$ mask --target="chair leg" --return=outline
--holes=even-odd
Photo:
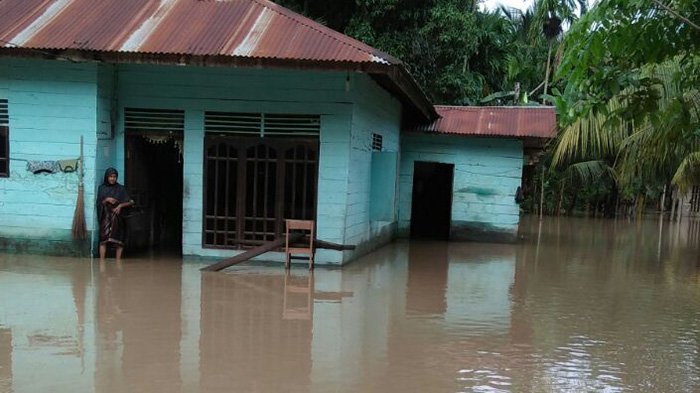
[[[285,269],[290,269],[290,255],[289,253],[285,253],[286,258],[285,263]]]

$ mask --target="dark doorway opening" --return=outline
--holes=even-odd
[[[411,218],[411,238],[449,239],[451,216],[452,193],[454,165],[438,163],[416,161],[414,165]]]
[[[127,250],[132,251],[155,249],[172,253],[181,253],[182,240],[183,196],[182,133],[169,132],[127,132],[126,139],[125,184],[135,205],[127,217]]]

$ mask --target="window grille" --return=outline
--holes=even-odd
[[[9,116],[8,99],[0,99],[0,177],[9,177]]]
[[[372,136],[372,150],[377,151],[382,151],[383,145],[383,136],[379,134],[373,133]]]
[[[256,136],[238,136],[207,133],[205,139],[204,182],[204,206],[203,245],[207,247],[224,248],[244,248],[259,245],[279,237],[284,229],[284,219],[314,219],[316,207],[318,152],[318,138],[271,138],[261,139]]]

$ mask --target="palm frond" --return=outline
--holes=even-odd
[[[672,184],[676,185],[682,193],[685,193],[691,186],[700,184],[700,151],[694,151],[686,156],[681,162],[672,179]]]
[[[590,160],[592,161],[587,161],[575,163],[568,166],[565,172],[565,176],[569,178],[578,178],[583,184],[590,184],[599,180],[603,177],[608,176],[613,179],[616,179],[616,174],[613,168],[608,165],[607,162],[600,160]]]
[[[617,156],[621,146],[630,134],[630,126],[625,122],[614,124],[608,121],[608,114],[598,111],[592,111],[586,116],[582,116],[566,127],[559,133],[552,162],[554,166],[564,165],[570,162],[589,159],[595,157],[599,158]],[[621,107],[619,101],[612,99],[608,105],[607,113],[613,112]]]

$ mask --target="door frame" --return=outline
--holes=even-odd
[[[414,225],[416,225],[414,219],[415,199],[416,191],[415,193],[416,181],[416,167],[420,165],[431,165],[443,168],[449,168],[450,175],[449,178],[449,183],[447,199],[447,226],[446,228],[447,232],[444,239],[449,240],[452,225],[452,218],[454,186],[455,163],[446,163],[434,161],[427,161],[417,160],[413,162],[413,168],[411,200],[411,218],[409,226],[409,237],[411,238],[422,237],[416,235],[416,231]]]

